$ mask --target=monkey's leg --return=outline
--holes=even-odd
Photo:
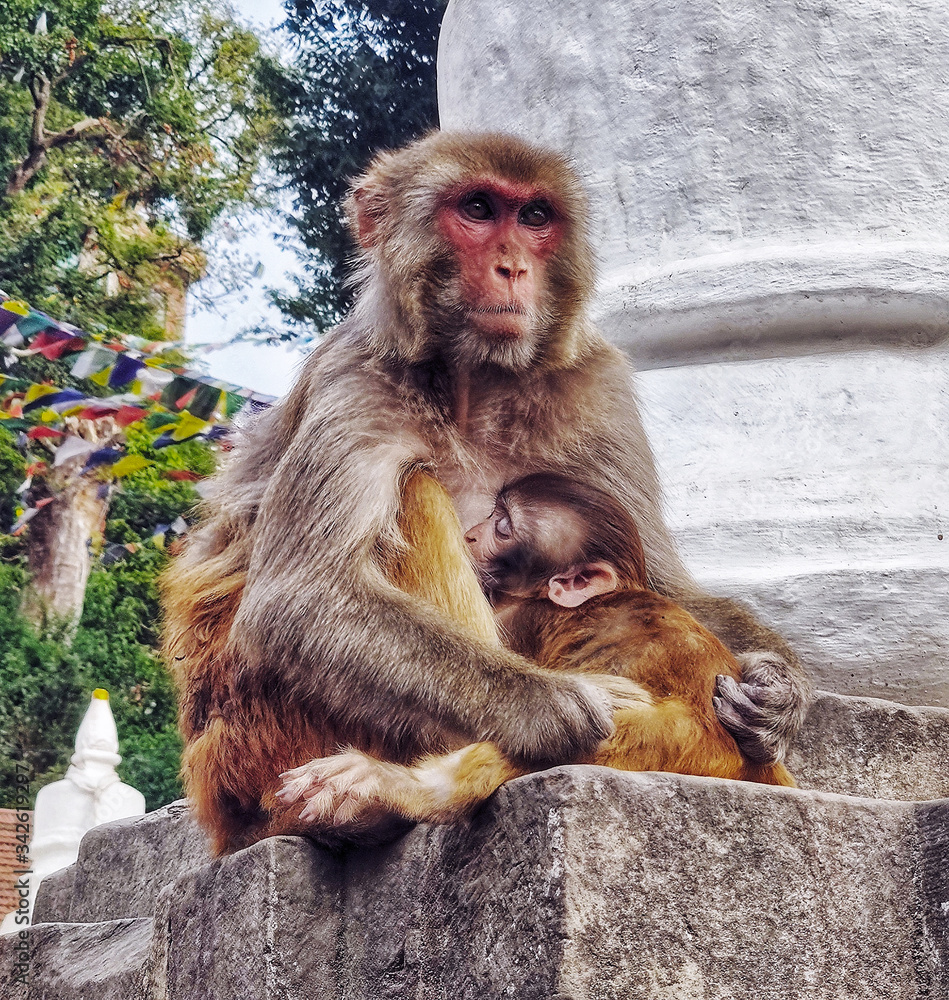
[[[641,705],[619,710],[614,717],[616,728],[612,736],[603,742],[593,758],[594,763],[625,770],[651,770],[737,779],[742,777],[746,762],[729,736],[719,727],[701,718],[693,707],[677,698],[665,698],[652,705]]]
[[[470,745],[450,754],[430,756],[411,766],[391,764],[352,749],[328,758],[313,761],[284,774],[285,784],[278,797],[285,805],[306,800],[300,819],[334,824],[370,824],[385,813],[395,813],[416,822],[450,822],[470,813],[506,781],[528,772],[511,764],[493,743],[484,742]]]
[[[397,523],[407,547],[398,553],[388,566],[389,579],[398,587],[437,607],[453,619],[464,624],[479,637],[498,644],[497,630],[492,611],[484,595],[468,555],[461,526],[449,495],[433,475],[421,470],[412,470],[402,486],[402,502]]]

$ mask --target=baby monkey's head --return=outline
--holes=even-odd
[[[534,473],[504,487],[497,496],[495,508],[490,517],[465,533],[468,546],[483,586],[494,596],[546,598],[564,607],[576,607],[595,596],[616,590],[646,586],[645,561],[640,537],[636,526],[626,509],[610,495],[557,473]]]

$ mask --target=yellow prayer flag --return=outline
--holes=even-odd
[[[35,383],[30,386],[26,393],[24,400],[24,404],[28,404],[43,396],[61,391],[57,388],[49,385]]]
[[[201,432],[208,424],[208,422],[184,410],[179,421],[172,432],[172,439],[175,441],[181,441],[191,437]]]
[[[154,465],[154,462],[147,460],[143,456],[134,454],[125,456],[112,465],[111,470],[112,475],[116,477],[121,477],[141,470],[147,467]]]

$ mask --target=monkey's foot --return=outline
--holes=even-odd
[[[317,759],[282,774],[283,786],[276,794],[279,800],[288,805],[303,799],[306,803],[300,814],[301,820],[338,825],[366,822],[381,814],[399,811],[397,790],[407,781],[411,782],[407,768],[381,761],[352,748],[330,757]]]

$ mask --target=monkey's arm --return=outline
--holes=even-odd
[[[531,771],[511,764],[494,743],[481,742],[444,755],[429,755],[411,766],[388,763],[350,747],[331,757],[315,760],[285,773],[277,798],[285,807],[304,802],[298,819],[334,828],[352,826],[364,832],[385,824],[392,813],[414,822],[451,823],[472,813],[505,782]],[[793,778],[778,764],[777,769],[755,769],[753,775],[730,741],[723,742],[690,705],[675,697],[656,702],[646,691],[630,683],[626,705],[616,713],[616,730],[586,762],[624,770],[653,770],[739,779],[743,778],[773,784],[795,786]]]
[[[621,352],[603,345],[587,364],[597,377],[588,380],[599,397],[589,399],[584,411],[598,416],[588,430],[586,454],[579,456],[577,474],[586,478],[598,474],[597,485],[625,501],[642,535],[651,587],[679,602],[724,642],[740,661],[743,673],[741,684],[728,677],[719,682],[715,712],[749,759],[762,764],[782,760],[804,717],[811,690],[810,682],[788,645],[779,635],[761,625],[747,609],[731,600],[701,594],[682,562],[663,518],[661,490],[651,449],[641,422],[632,369]]]
[[[356,388],[343,373],[325,383],[269,479],[253,528],[253,550],[244,593],[227,643],[235,694],[245,703],[261,696],[297,702],[316,717],[327,718],[342,739],[355,740],[364,732],[367,742],[396,757],[422,749],[490,739],[514,760],[535,763],[571,761],[589,751],[611,730],[611,697],[592,681],[547,671],[456,624],[429,604],[398,589],[384,577],[380,555],[401,545],[397,523],[404,470],[427,459],[423,443],[396,420],[397,404],[362,384]],[[466,560],[462,569],[474,576]]]

